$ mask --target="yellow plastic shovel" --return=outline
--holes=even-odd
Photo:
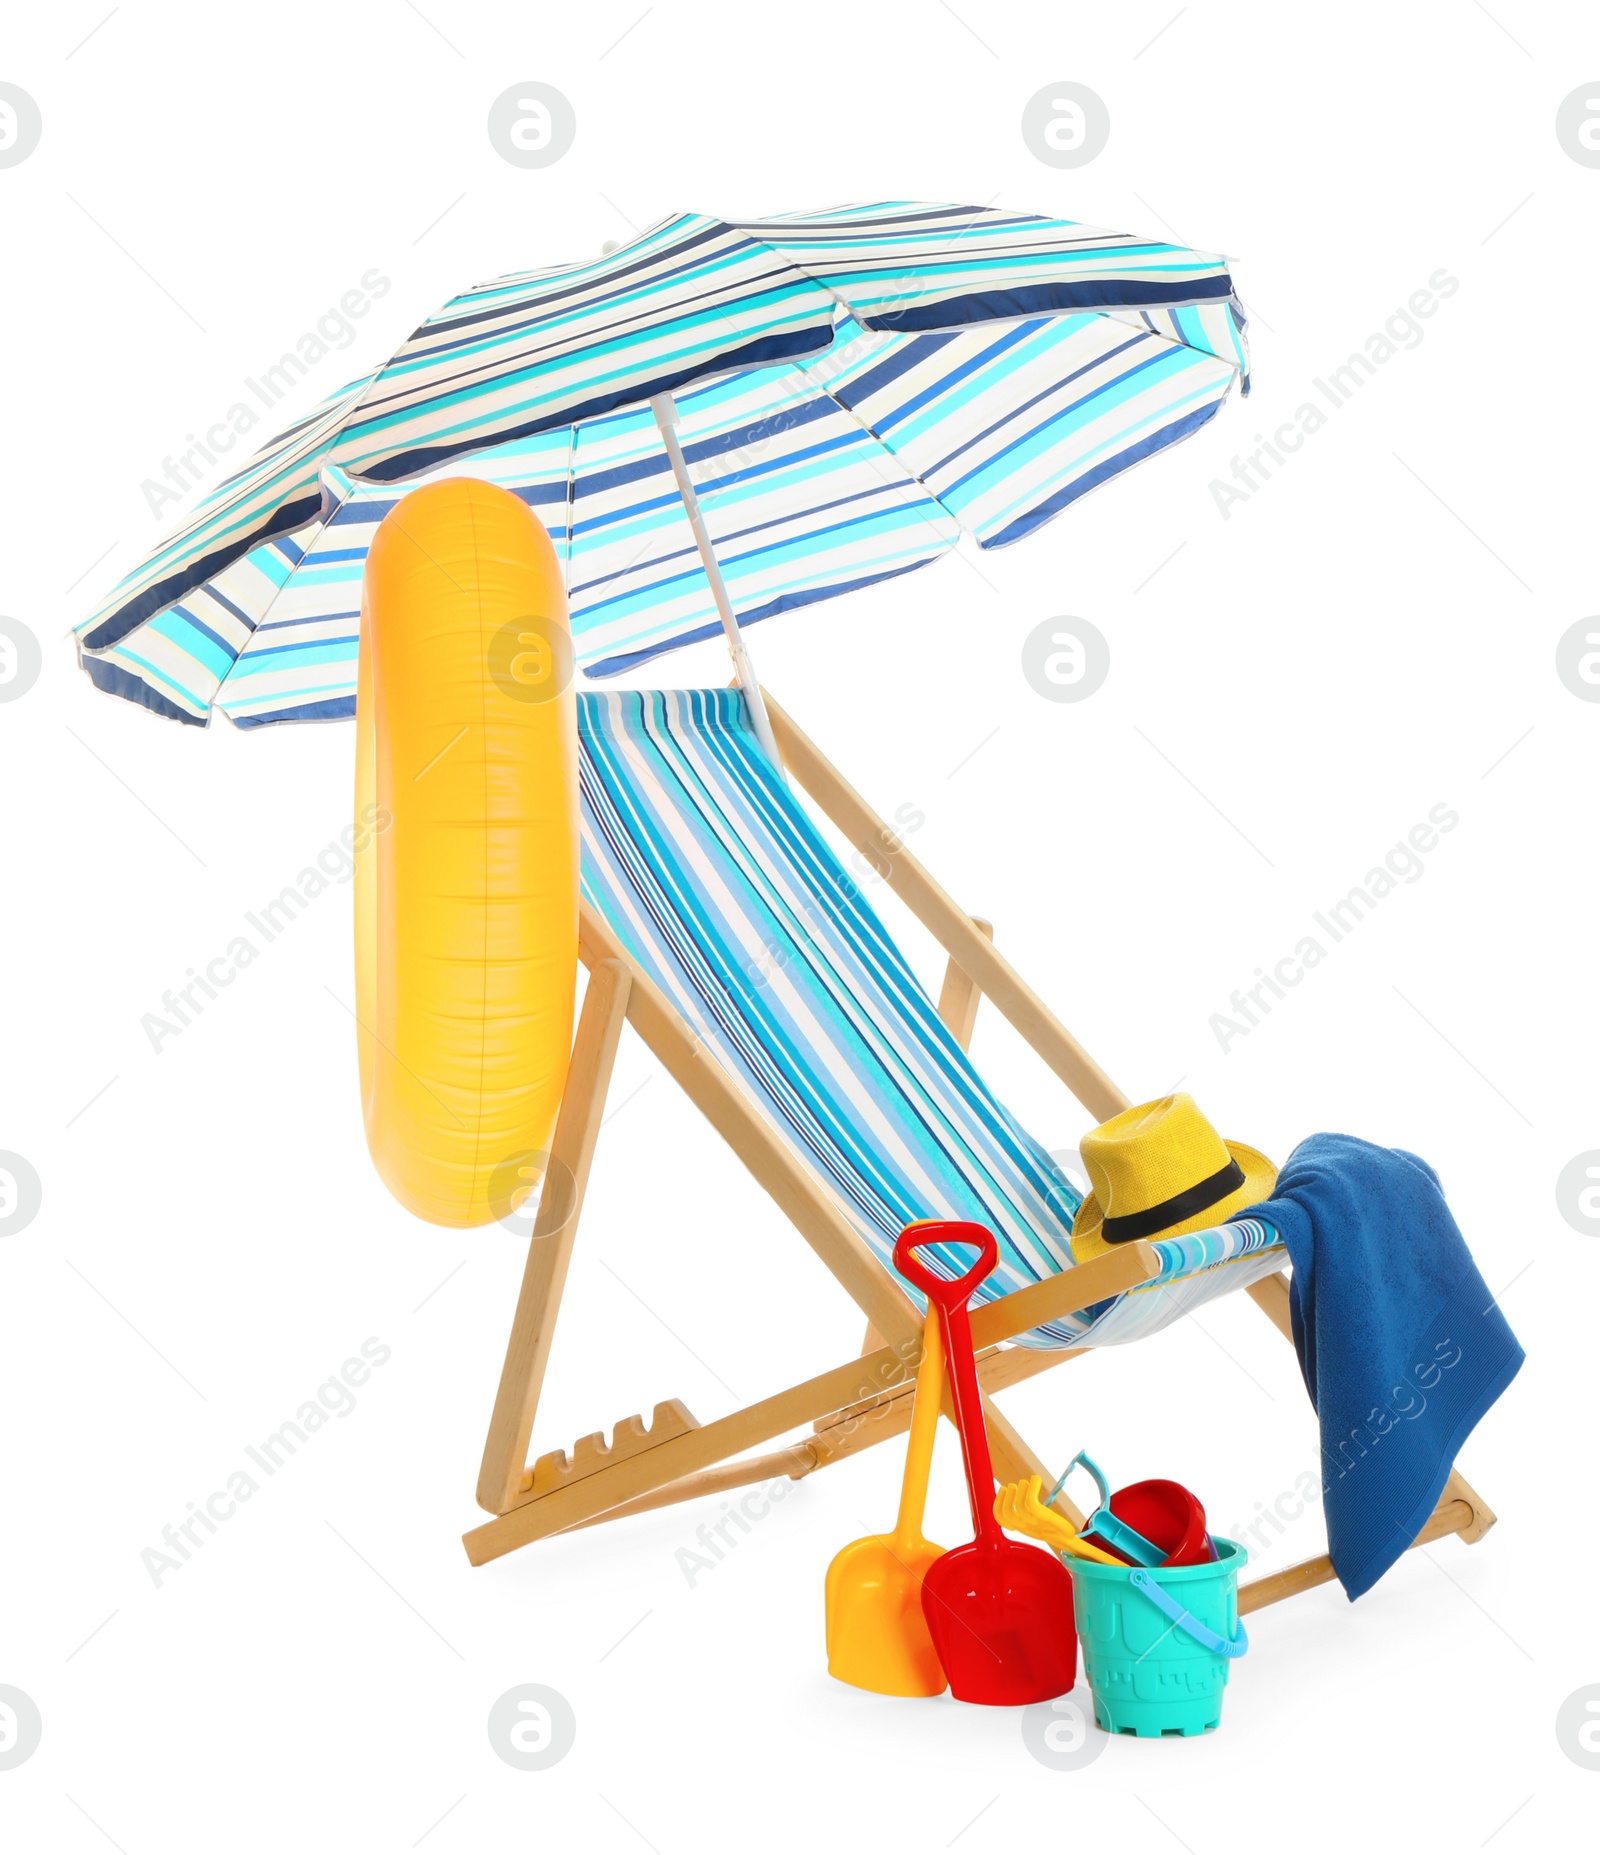
[[[1008,1531],[1022,1533],[1059,1552],[1109,1565],[1122,1566],[1128,1562],[1085,1541],[1065,1519],[1043,1503],[1040,1497],[1042,1477],[1034,1476],[1027,1480],[1004,1485],[996,1495],[994,1513],[1001,1527]]]
[[[829,1672],[839,1680],[879,1694],[912,1697],[935,1696],[946,1690],[946,1678],[927,1627],[921,1599],[922,1577],[945,1550],[923,1538],[921,1530],[933,1445],[943,1392],[943,1357],[937,1314],[930,1306],[917,1378],[899,1509],[893,1533],[853,1541],[833,1557],[825,1581],[826,1635]]]

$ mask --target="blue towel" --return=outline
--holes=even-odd
[[[1351,1600],[1368,1590],[1403,1553],[1436,1505],[1462,1442],[1514,1377],[1525,1356],[1467,1249],[1433,1170],[1417,1156],[1338,1134],[1317,1134],[1297,1146],[1279,1175],[1272,1197],[1240,1214],[1272,1223],[1284,1239],[1293,1267],[1290,1295],[1293,1338],[1321,1432],[1324,1510],[1332,1565]]]

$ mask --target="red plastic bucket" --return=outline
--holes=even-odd
[[[1163,1567],[1191,1566],[1211,1562],[1215,1556],[1207,1531],[1204,1510],[1197,1498],[1179,1483],[1163,1479],[1150,1479],[1125,1487],[1109,1496],[1110,1512],[1164,1552]],[[1092,1533],[1087,1536],[1093,1543],[1102,1544]]]

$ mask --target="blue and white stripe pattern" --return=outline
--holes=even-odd
[[[241,470],[204,498],[188,521],[120,583],[92,618],[76,628],[80,662],[97,686],[180,721],[204,724],[217,691],[319,527],[326,509],[316,461],[324,455],[371,380],[364,379],[342,388],[262,448]],[[258,498],[242,500],[239,487],[246,478],[258,487]],[[263,516],[261,498],[277,498],[271,513]]]
[[[1215,413],[1236,379],[1235,364],[1146,328],[1098,314],[1075,314],[898,338],[841,330],[839,341],[803,371],[857,419],[985,549],[1016,541],[1101,483],[1194,431]]]
[[[243,728],[288,720],[347,718],[353,715],[362,579],[367,552],[380,522],[413,485],[360,491],[343,472],[328,466],[321,475],[326,520],[305,536],[303,557],[244,646],[211,705]],[[475,458],[472,474],[516,491],[542,521],[564,562],[568,544],[566,502],[571,433],[564,429],[520,442],[511,457],[497,450]],[[424,481],[463,473],[445,466]]]
[[[1233,291],[1222,258],[1157,241],[1043,216],[951,205],[888,203],[771,218],[741,226],[829,290],[868,328],[906,332],[1075,310],[1169,307],[1228,303]]]
[[[1090,490],[1200,426],[1249,371],[1242,324],[1224,259],[1060,221],[983,209],[889,205],[738,225],[691,215],[668,221],[598,262],[496,280],[448,303],[376,374],[341,391],[233,476],[79,628],[80,658],[97,684],[179,719],[202,723],[214,705],[243,725],[351,713],[362,537],[405,490],[443,475],[483,475],[524,495],[564,546],[579,661],[601,676],[717,630],[716,613],[648,406],[650,392],[677,390],[683,442],[741,624],[854,589],[938,558],[966,529],[986,548],[1013,542]]]
[[[996,1232],[1000,1261],[979,1297],[987,1300],[1073,1266],[1068,1237],[1079,1196],[1049,1156],[998,1103],[956,1043],[867,903],[754,741],[742,700],[734,690],[647,692],[627,690],[579,696],[583,896],[825,1184],[886,1268],[902,1225],[928,1215],[976,1220]],[[1162,1275],[1137,1290],[1023,1336],[1027,1345],[1058,1347],[1131,1341],[1283,1266],[1277,1235],[1261,1222],[1242,1222],[1158,1243]]]
[[[940,556],[959,539],[958,522],[838,399],[819,389],[802,367],[729,377],[678,397],[678,437],[741,626],[914,569]],[[571,487],[570,607],[578,658],[594,675],[609,674],[721,629],[683,505],[650,411],[637,408],[579,428]]]

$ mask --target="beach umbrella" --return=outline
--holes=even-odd
[[[81,664],[98,686],[171,718],[202,725],[216,709],[242,727],[354,714],[360,583],[367,545],[387,510],[416,485],[450,476],[479,476],[521,495],[549,529],[567,576],[576,661],[597,677],[724,630],[759,733],[771,745],[740,627],[926,565],[968,533],[986,550],[1013,543],[1099,485],[1197,429],[1249,375],[1243,320],[1224,257],[1059,220],[983,207],[887,204],[746,222],[681,214],[591,261],[493,279],[447,302],[379,370],[341,390],[254,455],[116,587],[76,632]]]

